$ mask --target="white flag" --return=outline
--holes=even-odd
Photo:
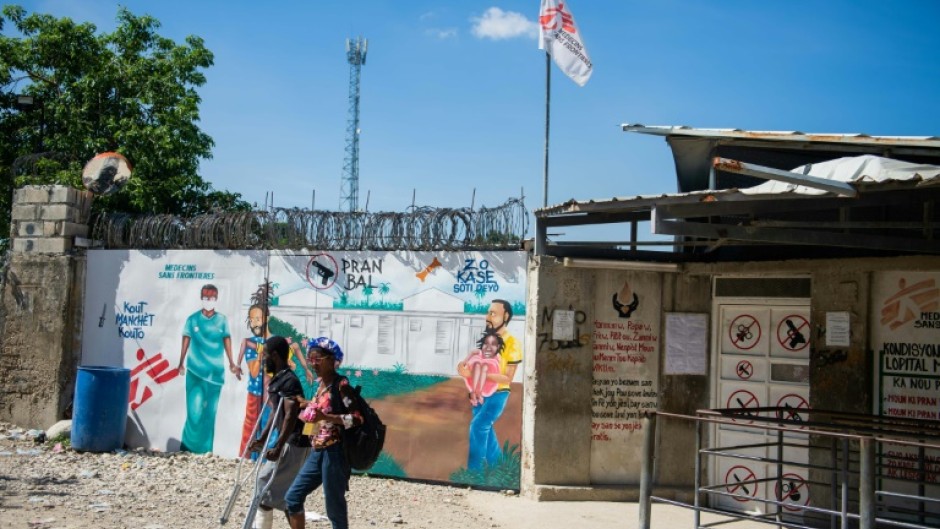
[[[542,0],[539,19],[540,25],[540,34],[539,49],[544,49],[551,55],[554,61],[564,73],[580,86],[584,86],[592,74],[592,64],[582,40],[567,0],[559,2],[555,0]]]

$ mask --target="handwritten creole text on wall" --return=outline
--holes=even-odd
[[[593,418],[592,425],[592,437],[594,441],[611,441],[613,432],[632,432],[642,429],[641,413],[656,409],[658,392],[655,380],[655,369],[650,369],[649,362],[655,362],[658,349],[659,337],[649,322],[631,320],[613,322],[595,321],[593,335],[593,367],[594,375],[592,405]]]

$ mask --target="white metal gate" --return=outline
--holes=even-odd
[[[811,329],[809,299],[778,299],[726,298],[715,300],[714,307],[712,355],[713,377],[716,381],[712,407],[742,409],[766,407],[781,407],[787,418],[801,420],[801,411],[809,408],[809,347]],[[799,515],[809,500],[806,469],[802,468],[784,468],[783,487],[778,487],[776,481],[749,483],[776,476],[776,468],[760,461],[741,459],[719,458],[710,470],[712,484],[723,484],[728,493],[749,495],[752,500],[717,495],[717,507],[736,511],[759,512],[773,511],[774,507],[755,500],[776,498],[785,502],[784,508],[788,514]],[[747,420],[738,420],[737,424],[721,425],[712,432],[713,446],[759,445],[777,441],[761,430],[747,428]],[[785,460],[808,463],[808,449],[785,448]],[[777,456],[766,451],[776,449],[758,446],[742,452],[758,457]]]

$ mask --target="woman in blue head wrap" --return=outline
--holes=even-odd
[[[318,383],[315,394],[299,416],[306,424],[304,433],[309,434],[314,448],[286,494],[287,512],[291,529],[305,528],[304,505],[306,497],[322,484],[327,515],[334,529],[348,529],[347,503],[345,498],[350,472],[342,447],[344,429],[362,425],[363,419],[353,397],[353,391],[347,378],[336,371],[344,356],[341,347],[328,337],[319,337],[308,342],[308,359],[318,377]]]

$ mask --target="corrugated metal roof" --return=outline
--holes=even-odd
[[[700,190],[689,192],[578,201],[573,199],[567,202],[535,210],[536,217],[557,214],[642,210],[658,205],[719,201],[728,202],[776,197],[780,199],[827,195],[837,196],[833,193],[807,187],[770,180],[756,186],[742,189]],[[936,185],[940,180],[940,166],[912,163],[869,155],[853,157],[846,157],[815,164],[810,164],[793,169],[793,174],[813,176],[848,183],[859,188],[890,183],[898,183],[912,185]]]
[[[662,136],[684,136],[704,138],[757,140],[774,141],[835,143],[862,145],[878,145],[916,147],[940,148],[940,136],[872,136],[860,133],[806,133],[799,131],[752,131],[740,129],[724,129],[694,128],[686,126],[648,126],[640,124],[621,124],[623,131]]]

